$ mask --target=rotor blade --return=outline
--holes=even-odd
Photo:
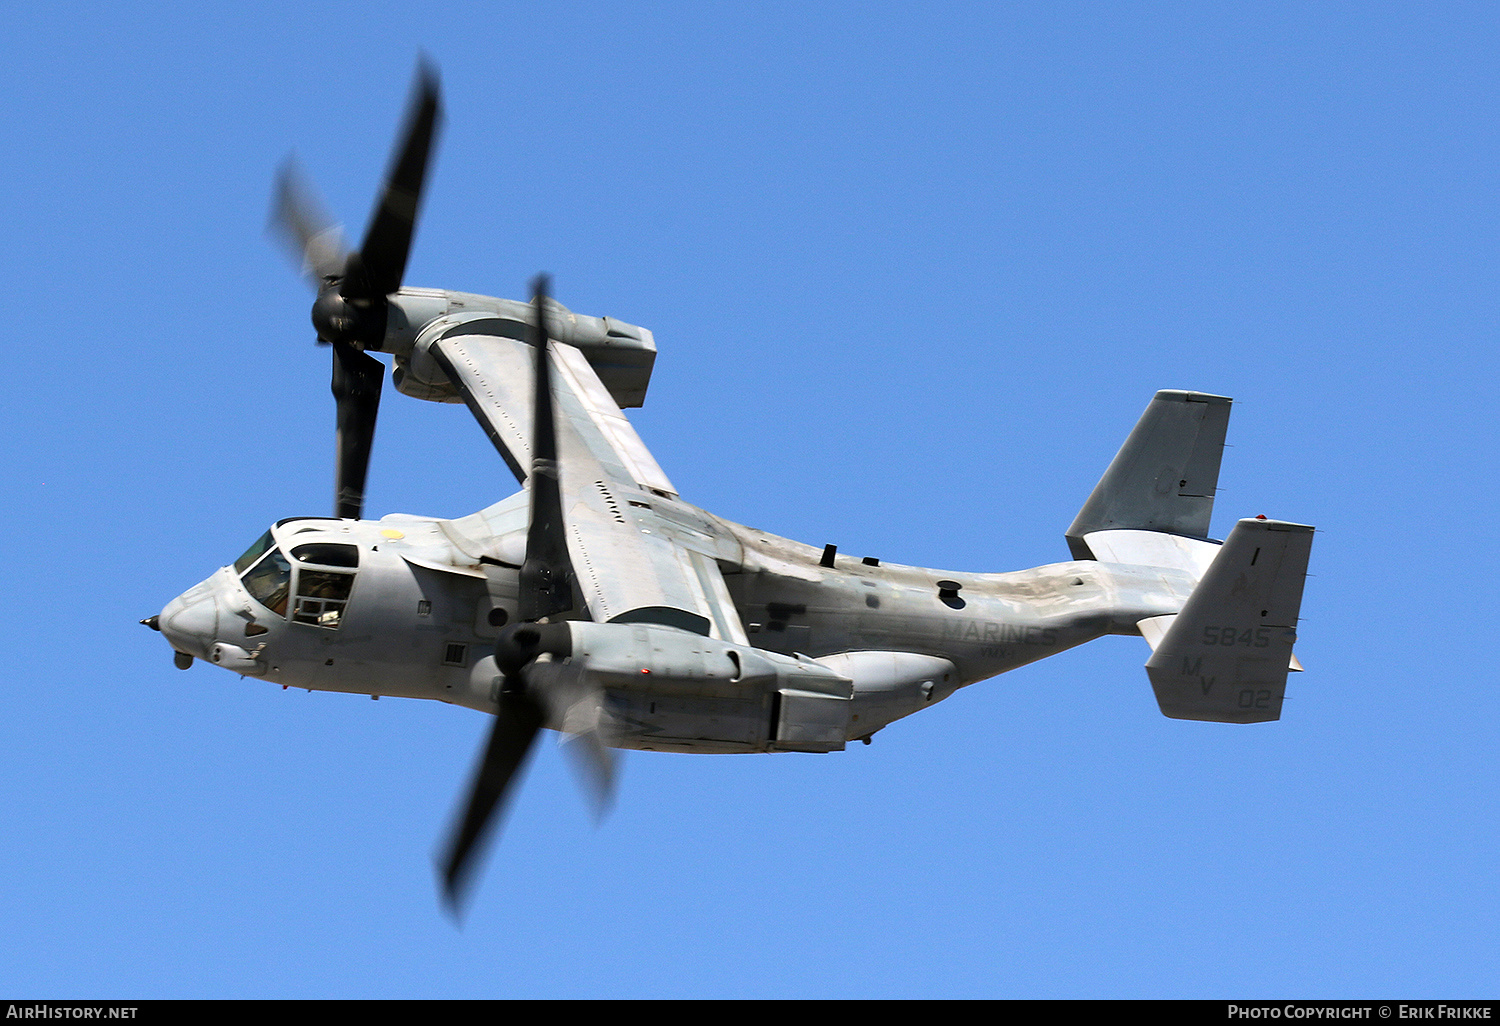
[[[498,710],[486,749],[475,775],[463,818],[458,822],[443,860],[444,893],[450,908],[457,912],[467,891],[477,855],[487,838],[497,810],[502,811],[512,781],[524,761],[543,722],[543,711],[536,701],[521,692],[502,690]]]
[[[511,669],[526,660],[526,687],[542,706],[548,724],[561,732],[559,743],[568,756],[597,822],[602,820],[612,804],[617,776],[616,759],[612,749],[619,739],[618,726],[606,707],[604,692],[580,673],[570,672],[570,657],[573,653],[572,628],[567,621],[554,624],[518,626],[503,633],[497,645],[496,662],[504,674],[519,674],[520,669]],[[532,662],[545,653],[553,659]]]
[[[335,495],[335,516],[342,519],[360,519],[362,512],[366,480],[385,369],[380,361],[344,341],[334,341],[333,348],[332,391],[337,404]]]
[[[533,283],[533,304],[537,321],[532,333],[535,358],[533,409],[532,465],[527,485],[531,501],[525,561],[520,573],[519,613],[522,620],[533,621],[573,609],[573,572],[568,553],[561,495],[550,365],[547,317],[549,278],[540,274]]]
[[[346,298],[373,298],[394,292],[400,287],[408,257],[435,130],[440,117],[439,85],[436,70],[424,59],[419,65],[413,97],[393,160],[359,252],[367,275],[369,294],[357,294],[351,291],[357,284],[341,289]]]
[[[341,228],[326,211],[313,188],[308,183],[293,159],[289,159],[279,172],[269,228],[282,242],[292,259],[299,264],[303,274],[311,279],[315,288],[321,288],[327,278],[341,275],[345,260],[345,250]]]
[[[597,823],[602,820],[612,806],[618,773],[616,759],[603,733],[597,726],[564,735],[561,744],[570,757],[581,785],[591,806]]]
[[[548,275],[540,274],[532,281],[534,318],[531,341],[534,348],[535,363],[533,421],[534,431],[532,446],[533,461],[556,462],[557,456],[555,421],[550,380],[551,376],[550,363],[547,354],[550,337],[550,326],[548,316],[551,283]]]

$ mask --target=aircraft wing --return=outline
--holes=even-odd
[[[678,500],[677,492],[578,348],[554,340],[549,347],[556,418],[561,488],[571,562],[590,617],[596,621],[660,623],[738,644],[748,644],[743,629],[717,561],[740,562],[739,543],[710,517]],[[428,353],[443,368],[518,479],[524,481],[531,462],[533,351],[528,343],[464,325],[465,331],[442,335],[430,343]]]

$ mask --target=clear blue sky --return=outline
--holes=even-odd
[[[9,7],[0,77],[0,272],[9,292],[2,429],[8,551],[0,596],[0,991],[9,996],[529,997],[534,996],[1494,997],[1500,989],[1500,847],[1494,566],[1496,321],[1500,296],[1500,15],[1488,4],[148,4]],[[135,622],[236,555],[275,518],[330,510],[333,413],[325,351],[312,346],[308,292],[264,233],[274,169],[293,148],[352,232],[362,232],[421,47],[441,66],[448,117],[407,281],[516,297],[545,268],[568,306],[652,327],[661,353],[640,432],[687,499],[731,519],[857,555],[956,570],[1013,570],[1068,558],[1061,534],[1156,388],[1192,388],[1236,397],[1215,528],[1258,513],[1318,525],[1295,676],[1281,723],[1241,727],[1168,721],[1155,709],[1140,639],[1110,638],[977,686],[841,755],[724,757],[627,754],[615,814],[596,830],[559,752],[540,749],[461,931],[440,910],[431,860],[487,727],[482,715],[442,705],[281,690],[204,666],[175,671],[166,644]],[[386,390],[367,511],[463,515],[508,493],[513,481],[463,407],[418,403]]]

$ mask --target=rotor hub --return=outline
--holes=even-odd
[[[312,307],[311,319],[320,341],[331,343],[348,343],[362,349],[378,349],[385,333],[385,304],[347,299],[336,287],[326,289],[319,294]]]

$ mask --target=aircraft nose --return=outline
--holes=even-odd
[[[204,582],[168,603],[156,619],[156,628],[166,637],[176,651],[200,658],[207,658],[209,649],[217,638],[220,613],[217,598],[209,582]]]

